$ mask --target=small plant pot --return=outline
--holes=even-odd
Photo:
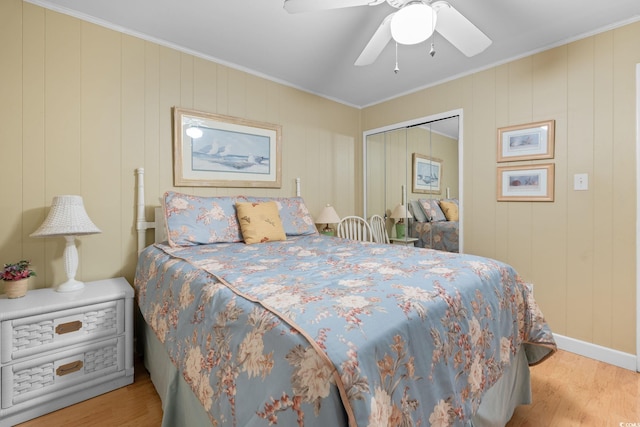
[[[13,281],[4,281],[4,288],[5,292],[10,299],[22,297],[26,295],[28,288],[29,278]]]

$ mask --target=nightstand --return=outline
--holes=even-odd
[[[418,238],[414,238],[406,237],[404,238],[389,238],[393,245],[394,244],[399,244],[407,246],[415,246],[415,242],[418,241]]]
[[[133,379],[133,289],[123,277],[86,283],[82,290],[60,294],[51,288],[31,290],[22,298],[9,299],[4,295],[0,296],[0,427],[11,426],[132,383]]]

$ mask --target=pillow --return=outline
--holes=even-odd
[[[420,204],[421,204],[426,215],[429,221],[433,222],[442,221],[446,221],[446,218],[436,199],[419,199]]]
[[[439,203],[442,210],[448,222],[449,221],[459,221],[459,213],[458,206],[455,202],[442,200]]]
[[[429,220],[426,215],[423,209],[421,204],[417,201],[412,199],[409,203],[409,209],[412,214],[416,220],[416,221],[421,222],[428,222]]]
[[[261,203],[253,202],[244,202],[236,204],[237,215],[245,243],[250,244],[286,240],[286,236],[278,211],[278,206],[275,201]]]
[[[314,221],[302,198],[300,197],[248,197],[246,201],[262,203],[270,201],[274,201],[278,206],[280,218],[286,235],[292,236],[301,235],[310,235],[319,234]]]
[[[246,201],[246,197],[204,197],[172,192],[166,192],[164,196],[164,211],[169,245],[173,247],[225,242],[242,242],[242,236],[237,218],[235,204],[240,201]]]

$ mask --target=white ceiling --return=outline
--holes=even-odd
[[[32,3],[206,58],[216,62],[356,107],[363,107],[562,44],[628,23],[640,20],[640,0],[448,0],[451,4],[493,40],[493,44],[479,55],[469,59],[436,34],[436,54],[433,58],[428,55],[430,41],[414,46],[398,46],[400,72],[395,75],[395,44],[390,43],[374,64],[362,67],[353,66],[354,62],[385,16],[396,10],[386,3],[375,6],[362,6],[290,15],[283,8],[282,0],[26,0]]]

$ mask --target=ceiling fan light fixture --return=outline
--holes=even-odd
[[[420,43],[426,40],[432,35],[435,28],[437,17],[436,11],[430,6],[421,2],[409,3],[393,15],[390,25],[391,34],[394,40],[398,43],[406,45],[411,45]]]

